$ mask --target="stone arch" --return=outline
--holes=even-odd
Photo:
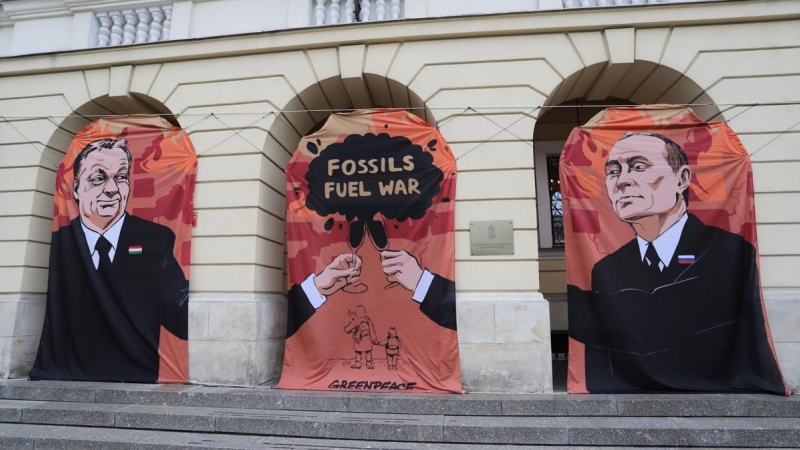
[[[174,125],[180,126],[178,119],[167,106],[158,100],[145,94],[131,92],[126,95],[114,96],[107,94],[96,97],[77,107],[70,116],[64,118],[58,124],[58,128],[73,136],[90,123],[102,117],[107,116],[142,114],[155,114],[162,115]],[[55,133],[48,142],[48,147],[64,151],[68,150],[64,145],[63,137]]]
[[[720,109],[714,103],[713,99],[693,80],[679,71],[668,66],[645,60],[635,60],[630,63],[614,63],[610,58],[587,66],[567,76],[551,92],[539,113],[539,119],[553,110],[547,106],[557,106],[571,101],[580,100],[584,103],[602,104],[606,100],[611,100],[610,104],[700,104],[704,105],[693,108],[700,118],[707,120],[720,119]]]
[[[350,76],[345,72],[326,77],[307,87],[281,107],[269,127],[264,149],[271,153],[289,153],[286,162],[290,159],[302,137],[322,127],[329,116],[334,112],[365,108],[403,108],[431,123],[436,123],[435,118],[431,111],[424,107],[424,103],[416,93],[383,75],[366,73]],[[285,329],[286,315],[276,315],[272,317],[273,323],[265,325],[269,328]],[[283,343],[279,348],[273,348],[270,357],[275,359],[280,368],[283,358]],[[284,280],[287,272],[286,244],[284,233],[284,249],[283,266]],[[285,211],[274,211],[273,216],[283,217],[285,227]],[[407,92],[406,97],[393,96],[391,92]],[[285,281],[281,287],[285,291]],[[273,147],[274,152],[268,150]]]
[[[436,118],[430,109],[426,107],[424,101],[413,90],[382,74],[365,72],[351,73],[337,69],[337,73],[318,80],[314,83],[307,86],[282,105],[276,105],[278,110],[268,126],[265,149],[280,148],[281,162],[275,161],[275,165],[285,164],[294,152],[298,143],[302,137],[322,127],[329,116],[336,112],[344,112],[356,109],[381,108],[398,108],[405,109],[431,123],[436,124]],[[323,49],[316,52],[329,52],[335,49]],[[312,56],[315,51],[308,51]]]
[[[692,109],[704,120],[720,120],[722,114],[710,96],[693,80],[670,67],[643,60],[637,60],[631,63],[614,63],[609,60],[590,65],[569,75],[553,88],[543,106],[539,111],[533,134],[536,164],[540,169],[536,170],[538,198],[546,198],[550,195],[543,195],[547,184],[542,182],[546,174],[540,167],[546,160],[543,155],[557,155],[573,127],[582,125],[607,106],[663,103],[668,104],[702,104]],[[546,248],[552,247],[551,234],[542,219],[548,218],[550,209],[539,203],[540,246]]]
[[[550,301],[552,352],[556,354],[566,353],[567,312],[565,267],[563,250],[559,250],[554,233],[553,208],[550,201],[550,190],[551,178],[547,172],[548,160],[559,155],[566,139],[573,128],[582,125],[607,106],[630,106],[644,104],[704,104],[693,109],[703,120],[723,120],[722,113],[711,97],[693,80],[673,68],[650,61],[637,60],[627,63],[615,63],[608,58],[570,74],[553,88],[538,115],[533,134],[536,174],[538,225],[540,241],[540,284],[543,295]],[[553,366],[554,374],[554,385],[564,384],[555,378],[565,376],[565,368],[555,362]]]
[[[37,186],[47,186],[50,195],[55,182],[55,172],[74,137],[78,132],[93,121],[106,116],[140,114],[161,114],[174,125],[179,125],[178,120],[164,104],[157,100],[143,94],[130,93],[125,96],[111,96],[107,94],[92,99],[77,107],[67,116],[58,121],[51,117],[49,119],[56,127],[44,146],[36,176]]]
[[[54,171],[66,152],[75,135],[92,122],[106,116],[141,114],[158,114],[163,116],[174,125],[180,126],[177,117],[162,103],[156,99],[143,94],[134,93],[122,96],[112,96],[107,94],[96,97],[79,106],[69,115],[65,117],[59,122],[51,119],[57,127],[47,142],[40,166],[37,183],[47,183],[52,188],[55,181],[55,172],[43,171],[42,167],[54,166]],[[48,151],[52,153],[49,157]]]
[[[396,108],[405,109],[430,123],[436,124],[436,118],[431,110],[426,107],[424,101],[413,90],[386,76],[373,73],[362,72],[358,74],[350,74],[342,72],[323,78],[308,86],[280,107],[269,127],[265,148],[279,146],[291,156],[302,137],[320,128],[331,114],[339,111],[344,112],[356,109],[379,108]]]
[[[396,108],[405,109],[430,123],[436,124],[436,118],[431,110],[426,107],[424,101],[414,92],[407,87],[383,75],[362,73],[360,77],[339,74],[320,80],[315,84],[308,86],[283,106],[269,129],[269,134],[274,138],[285,133],[284,127],[290,127],[297,139],[282,139],[280,145],[292,153],[301,137],[321,127],[329,115],[335,112],[343,112],[355,109],[384,108]],[[401,97],[391,92],[405,92],[407,96]]]
[[[167,108],[157,100],[138,94],[122,97],[112,97],[106,94],[89,100],[73,110],[65,117],[58,116],[38,117],[11,123],[14,129],[10,131],[29,141],[23,144],[27,150],[32,145],[39,153],[37,166],[17,168],[14,177],[30,187],[26,192],[19,191],[20,201],[15,202],[19,211],[8,225],[16,233],[23,233],[18,258],[25,265],[16,269],[19,273],[18,281],[20,295],[10,295],[9,308],[15,308],[14,335],[4,339],[13,339],[14,343],[0,368],[0,378],[26,377],[33,365],[37,350],[44,317],[45,305],[45,295],[47,288],[50,234],[52,230],[53,196],[56,171],[76,133],[99,116],[134,114],[169,114],[168,120],[178,123]],[[50,98],[60,98],[68,105],[67,96],[54,96]],[[52,107],[60,102],[55,102],[46,105]]]

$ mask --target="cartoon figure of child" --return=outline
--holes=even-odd
[[[355,313],[348,311],[349,321],[345,326],[344,331],[349,334],[353,340],[353,345],[355,353],[355,363],[350,367],[353,369],[361,369],[362,358],[365,360],[367,369],[374,369],[372,362],[372,350],[373,344],[378,346],[377,334],[371,320],[366,314],[365,308],[362,305],[356,306]]]
[[[400,339],[398,336],[397,331],[395,327],[390,327],[388,330],[388,334],[386,339],[385,346],[387,358],[388,368],[390,370],[397,370],[397,361],[399,356],[400,350]]]

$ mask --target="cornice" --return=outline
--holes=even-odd
[[[64,0],[27,0],[23,1],[5,1],[0,5],[11,21],[46,18],[67,16],[71,15],[70,9],[66,6]]]
[[[13,26],[13,22],[9,17],[7,13],[2,9],[2,4],[0,4],[0,27],[8,27]]]
[[[0,58],[0,76],[55,72],[110,67],[126,64],[144,64],[270,53],[359,44],[372,44],[462,38],[559,33],[634,27],[638,29],[651,28],[749,23],[800,19],[799,0],[730,0],[722,2],[694,3],[572,9],[568,10],[442,18],[408,19],[375,23],[325,26],[186,40]]]
[[[172,0],[96,0],[60,0],[73,12],[95,11],[112,10],[118,10],[135,8],[143,6],[149,6],[167,3],[172,3]]]
[[[0,21],[5,17],[13,21],[70,16],[77,12],[107,10],[117,10],[165,3],[164,0],[51,0],[19,0],[17,1],[5,1],[0,4]]]

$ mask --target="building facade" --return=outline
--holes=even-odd
[[[280,375],[286,319],[284,168],[301,137],[316,129],[332,111],[372,107],[406,108],[438,127],[458,158],[459,180],[456,202],[456,268],[459,337],[464,388],[468,391],[515,392],[552,392],[551,337],[567,329],[566,283],[558,220],[547,170],[573,127],[583,124],[606,104],[691,104],[702,119],[728,121],[752,156],[756,198],[762,286],[776,350],[790,389],[800,389],[800,228],[800,24],[800,3],[794,0],[745,0],[702,2],[615,0],[440,1],[186,0],[169,3],[134,0],[15,0],[0,3],[0,232],[0,377],[26,377],[35,357],[44,314],[55,170],[75,133],[98,116],[145,113],[166,114],[189,132],[199,157],[195,206],[199,218],[193,236],[189,330],[190,379],[196,383],[253,386]],[[515,249],[513,256],[471,256],[468,223],[480,220],[513,220]]]

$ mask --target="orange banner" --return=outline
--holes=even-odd
[[[53,228],[45,322],[36,361],[29,377],[37,379],[148,382],[188,382],[188,287],[193,199],[197,160],[194,148],[185,132],[158,116],[128,116],[106,118],[93,122],[76,135],[56,173]]]
[[[287,181],[288,323],[283,372],[277,388],[335,390],[461,392],[456,322],[454,268],[454,208],[456,164],[449,148],[437,129],[405,111],[372,110],[331,115],[321,130],[302,139],[286,171]]]
[[[712,392],[761,391],[783,394],[787,393],[775,356],[762,300],[759,280],[752,172],[748,154],[732,130],[724,123],[704,123],[688,108],[656,106],[606,109],[583,126],[572,130],[561,157],[560,174],[564,210],[570,335],[568,392],[708,391]]]

